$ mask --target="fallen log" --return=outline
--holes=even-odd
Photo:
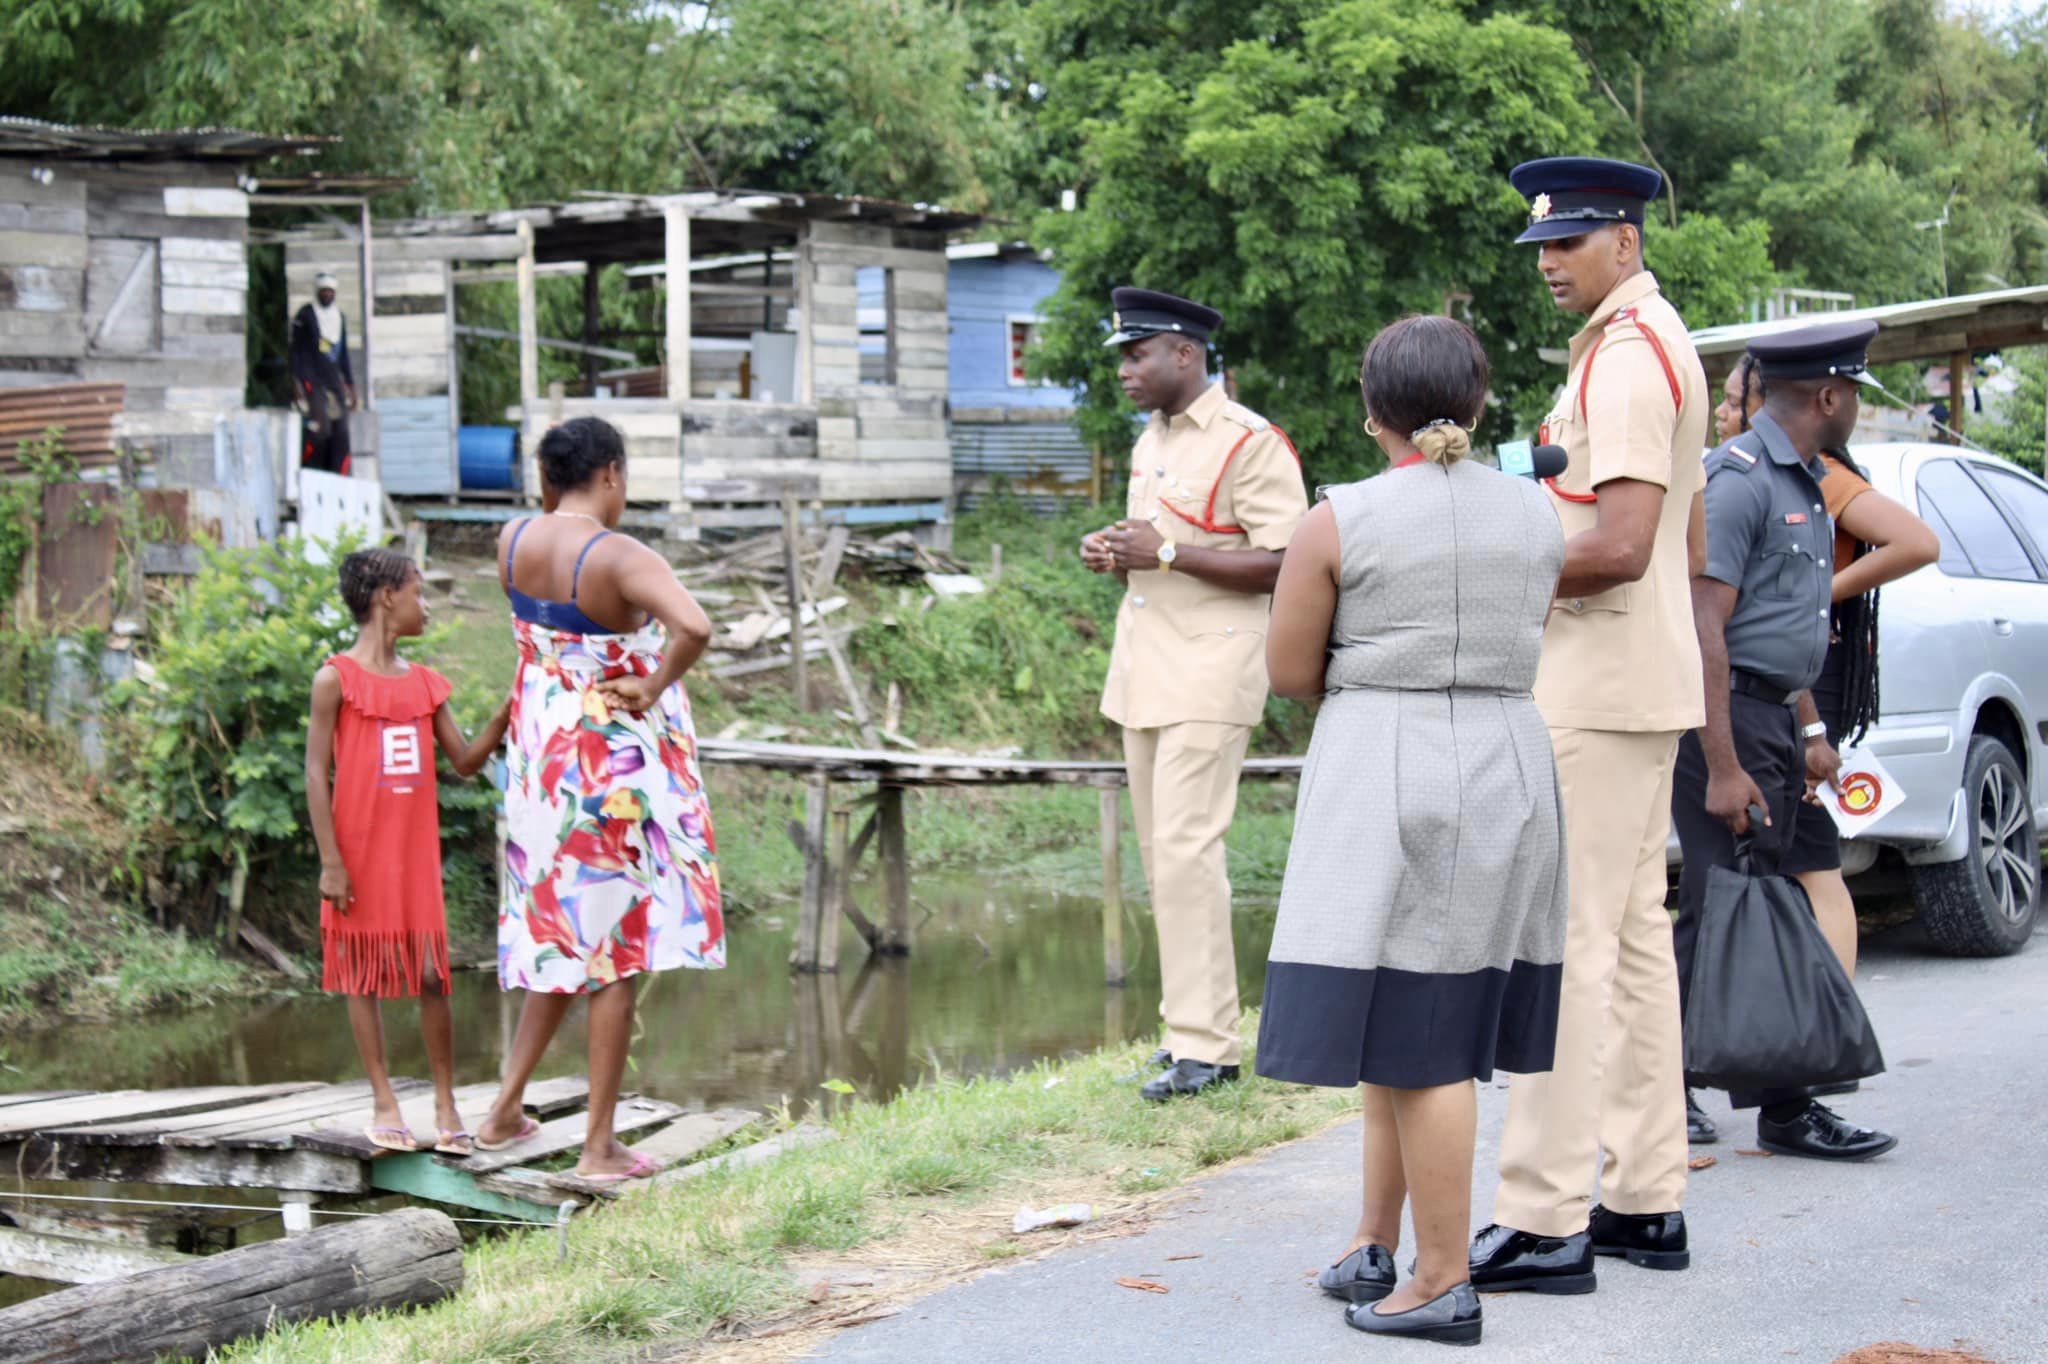
[[[324,1227],[298,1238],[259,1243],[176,1266],[55,1292],[0,1311],[0,1364],[83,1364],[88,1361],[138,1361],[195,1356],[280,1323],[428,1304],[453,1295],[462,1286],[463,1266],[459,1232],[448,1216],[432,1209],[412,1208]]]

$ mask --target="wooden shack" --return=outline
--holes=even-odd
[[[225,130],[147,131],[74,127],[0,116],[0,390],[78,385],[96,412],[108,405],[106,385],[121,386],[109,433],[97,429],[85,464],[109,461],[116,443],[155,463],[174,482],[180,470],[214,469],[218,421],[243,409],[246,374],[248,164],[313,151],[327,139],[270,136]],[[42,405],[64,407],[57,393]]]
[[[944,524],[954,481],[947,432],[948,345],[946,237],[977,220],[935,208],[856,198],[717,190],[642,197],[591,196],[579,201],[376,224],[369,257],[375,306],[367,330],[383,442],[381,475],[393,495],[485,502],[489,495],[464,486],[457,439],[463,391],[457,336],[491,336],[519,349],[520,401],[505,417],[522,435],[524,498],[538,493],[532,454],[546,428],[571,416],[598,415],[620,427],[628,440],[630,497],[678,531],[777,523],[782,494],[792,491],[830,521]],[[290,306],[301,304],[319,270],[335,273],[344,309],[361,291],[357,246],[340,233],[298,232],[285,243]],[[458,289],[511,278],[520,299],[517,331],[498,333],[458,322]],[[536,281],[550,275],[583,280],[584,328],[573,338],[540,335]],[[649,328],[605,330],[598,315],[599,273],[620,270],[631,287],[652,288]],[[579,355],[582,381],[542,387],[539,355],[543,345]]]

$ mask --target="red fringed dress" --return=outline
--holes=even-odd
[[[450,990],[437,803],[434,716],[452,689],[444,675],[415,663],[399,676],[373,674],[342,654],[328,660],[340,678],[342,698],[334,734],[333,818],[336,838],[353,889],[353,902],[344,913],[323,898],[321,912],[325,991],[387,998],[417,996],[427,981],[441,994]]]

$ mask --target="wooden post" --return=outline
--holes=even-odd
[[[993,543],[991,547],[991,555],[989,575],[989,582],[991,586],[1001,582],[1003,571],[1003,557],[1002,546],[998,543]]]
[[[825,923],[829,873],[826,854],[826,828],[829,809],[829,778],[815,773],[806,779],[806,816],[804,828],[804,867],[798,924],[792,964],[796,970],[810,972],[819,970],[821,928]]]
[[[372,374],[375,347],[372,337],[375,292],[372,224],[370,208],[366,197],[359,204],[361,241],[360,252],[360,276],[363,325],[362,348],[357,369],[359,381],[358,400],[364,410],[374,410]]]
[[[691,226],[685,205],[673,200],[664,201],[666,278],[665,364],[668,400],[680,406],[689,400],[691,392]]]
[[[281,1190],[278,1195],[286,1237],[297,1237],[309,1234],[313,1229],[312,1210],[318,1196],[311,1192],[295,1190]]]
[[[802,612],[804,595],[801,573],[801,546],[797,500],[793,491],[785,489],[782,495],[782,512],[784,552],[790,625],[789,644],[792,653],[791,678],[797,706],[800,711],[810,711],[810,703]]]
[[[595,262],[586,263],[583,279],[583,322],[582,339],[587,348],[597,346],[600,317],[599,271]],[[600,360],[593,349],[583,351],[583,362],[585,386],[591,396],[595,396]]]
[[[529,221],[522,219],[516,227],[521,250],[515,271],[518,310],[520,399],[523,422],[531,432],[537,425],[537,406],[539,395],[537,301],[535,287],[535,246],[533,228]]]
[[[230,874],[226,923],[223,941],[230,950],[240,937],[244,910],[249,870],[246,850],[237,847],[235,854],[235,861]]]
[[[1123,908],[1120,841],[1121,817],[1121,790],[1112,786],[1100,789],[1100,846],[1102,862],[1104,967],[1106,984],[1114,986],[1123,984],[1127,977],[1123,943]]]
[[[841,916],[851,903],[852,889],[852,870],[848,856],[850,837],[851,810],[839,809],[830,812],[830,838],[827,864],[828,894],[818,936],[817,970],[822,973],[837,973],[839,961],[839,950],[842,933]],[[828,1027],[837,1032],[838,1001],[836,991],[829,1007]]]
[[[884,783],[877,790],[879,849],[884,875],[886,920],[881,952],[886,955],[909,955],[911,948],[908,862],[903,810],[903,787]]]
[[[1965,427],[1966,409],[1970,399],[1970,383],[1971,353],[1965,349],[1953,353],[1950,358],[1950,419],[1948,424],[1955,434],[1950,438],[1960,443]]]
[[[75,1363],[207,1356],[212,1349],[283,1324],[346,1315],[352,1312],[423,1306],[454,1295],[462,1286],[464,1271],[460,1234],[446,1214],[426,1208],[409,1208],[373,1217],[352,1218],[301,1237],[264,1242],[103,1283],[81,1285],[0,1309],[0,1360]]]

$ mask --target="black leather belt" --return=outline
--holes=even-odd
[[[1730,685],[1733,692],[1776,705],[1791,705],[1799,693],[1798,689],[1788,691],[1781,686],[1747,670],[1730,667]]]

